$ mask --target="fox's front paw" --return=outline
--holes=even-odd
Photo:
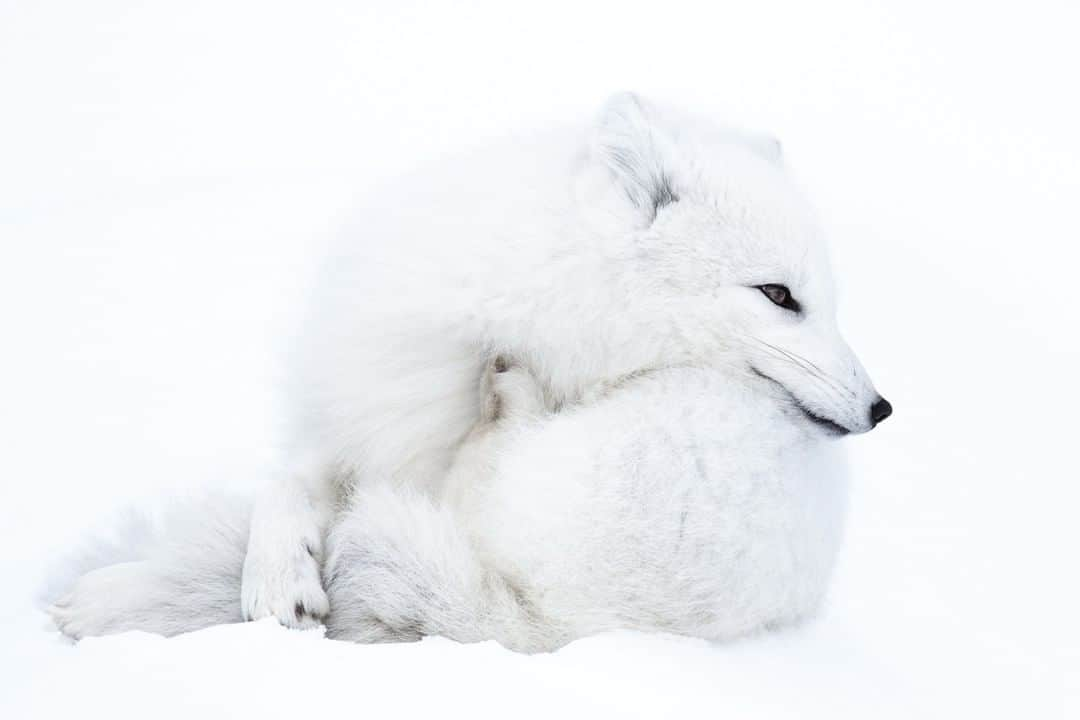
[[[488,363],[481,380],[481,422],[490,423],[502,420],[528,417],[542,414],[546,407],[542,389],[532,373],[525,367],[516,363],[501,354]]]
[[[273,547],[263,543],[251,543],[244,563],[241,594],[241,604],[244,620],[252,620],[274,615],[284,626],[304,629],[314,627],[321,623],[329,611],[329,602],[321,582],[321,542],[311,538],[283,547]]]

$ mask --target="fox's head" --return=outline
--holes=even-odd
[[[782,168],[778,143],[769,139],[758,139],[669,113],[628,94],[610,99],[597,124],[579,187],[579,196],[596,211],[592,220],[603,227],[603,236],[622,238],[614,250],[620,265],[636,266],[633,302],[663,320],[687,348],[704,349],[708,362],[724,364],[760,389],[790,404],[791,409],[825,434],[865,433],[891,414],[891,405],[881,397],[837,328],[832,276],[825,244],[809,207]]]

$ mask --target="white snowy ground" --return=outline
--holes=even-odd
[[[626,3],[446,4],[318,2],[58,2],[23,0],[0,3],[0,244],[0,717],[408,717],[428,713],[482,717],[1079,717],[1076,552],[1078,363],[1080,151],[1075,9],[1061,4],[773,3]],[[136,634],[65,644],[32,606],[48,561],[117,508],[208,485],[249,488],[274,460],[279,346],[321,243],[366,183],[486,136],[581,117],[622,87],[660,95],[781,136],[791,166],[810,190],[833,237],[848,336],[897,412],[878,432],[849,440],[856,474],[848,540],[827,615],[803,630],[720,647],[685,639],[623,633],[582,640],[552,655],[525,657],[489,644],[462,646],[440,639],[399,646],[352,646],[262,623],[216,628],[171,640]]]

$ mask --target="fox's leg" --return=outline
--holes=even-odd
[[[323,465],[308,461],[295,467],[294,471],[275,480],[257,495],[252,516],[247,553],[243,566],[241,605],[244,618],[250,620],[273,615],[285,626],[303,628],[316,626],[329,611],[328,600],[321,581],[325,535],[336,511],[338,490],[336,481]]]
[[[540,421],[549,411],[543,391],[539,383],[528,369],[502,356],[498,356],[485,366],[480,383],[480,410],[478,422],[460,446],[443,483],[443,502],[453,507],[459,507],[493,472],[502,447],[512,442],[514,435],[530,423]]]
[[[481,433],[497,429],[501,426],[537,418],[547,412],[544,395],[539,383],[529,370],[504,356],[498,356],[486,365],[481,381],[481,415],[476,430]]]
[[[512,648],[529,652],[556,647],[567,640],[559,629],[537,616],[525,595],[481,562],[451,503],[435,504],[430,498],[404,488],[395,489],[382,485],[356,493],[350,510],[331,531],[325,577],[331,608],[326,624],[328,636],[358,642],[386,642],[416,640],[425,635],[442,635],[465,643],[493,638]],[[482,475],[493,471],[493,452],[505,439],[503,431],[544,412],[543,395],[529,371],[497,359],[484,371],[481,420],[461,448],[450,475],[462,482],[481,480]]]

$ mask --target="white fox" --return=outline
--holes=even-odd
[[[541,651],[598,630],[625,626],[725,639],[811,615],[825,590],[843,525],[844,473],[836,436],[869,430],[892,412],[837,331],[827,252],[809,209],[781,166],[778,145],[646,103],[631,94],[611,99],[587,133],[560,132],[468,157],[387,190],[332,256],[298,346],[292,466],[259,495],[252,511],[210,512],[146,545],[140,559],[90,571],[51,610],[60,628],[73,637],[136,628],[169,634],[271,614],[287,625],[302,627],[324,621],[331,636],[372,642],[440,634],[464,641],[494,638],[514,649]]]

